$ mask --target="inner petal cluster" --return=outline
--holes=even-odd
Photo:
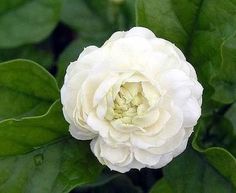
[[[145,112],[146,112],[149,106],[148,104],[148,100],[143,96],[143,92],[142,87],[140,82],[136,83],[126,83],[122,85],[121,86],[119,91],[115,97],[115,99],[111,107],[108,107],[107,114],[106,112],[105,118],[106,120],[111,121],[119,119],[124,123],[129,124],[133,124],[133,120],[135,116],[141,115]]]

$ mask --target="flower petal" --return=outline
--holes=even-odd
[[[89,140],[94,138],[94,136],[95,138],[97,134],[91,132],[91,131],[84,129],[80,127],[81,128],[74,126],[76,125],[70,124],[69,129],[70,134],[75,138],[79,140]]]
[[[148,151],[142,149],[136,148],[134,148],[134,156],[136,160],[143,164],[145,164],[149,166],[151,166],[157,164],[159,161],[161,156],[160,155],[156,155],[148,152]]]
[[[109,123],[104,120],[100,120],[97,116],[95,112],[90,112],[92,113],[89,113],[87,120],[87,124],[95,131],[99,133],[99,135],[101,135],[103,137],[107,138],[108,136],[109,129],[111,126]]]
[[[134,36],[142,37],[146,39],[151,39],[156,38],[155,34],[150,30],[146,28],[142,27],[134,27],[131,29],[127,32],[126,31],[125,37],[136,37]]]

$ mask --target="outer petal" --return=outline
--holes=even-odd
[[[125,36],[125,32],[123,31],[119,31],[114,33],[113,33],[109,39],[104,43],[104,46],[112,46],[109,44],[111,44],[117,40],[123,38]]]
[[[72,122],[73,118],[73,113],[76,106],[77,98],[78,93],[80,88],[77,86],[76,87],[77,83],[82,84],[84,81],[87,75],[87,72],[80,72],[82,73],[77,73],[72,76],[73,77],[68,77],[68,75],[65,79],[65,82],[60,92],[61,92],[61,101],[63,105],[63,112],[66,118],[66,119],[69,123]]]
[[[127,32],[126,31],[125,37],[134,37],[136,36],[141,37],[147,39],[151,39],[156,38],[155,34],[150,30],[146,28],[142,27],[134,27],[131,29]]]
[[[102,139],[103,138],[96,138],[91,142],[90,146],[92,150],[100,162],[100,163],[105,164],[112,170],[115,170],[123,173],[129,171],[132,167],[128,166],[133,163],[133,155],[129,148],[124,146],[117,146],[117,147],[106,144]]]
[[[85,80],[81,87],[81,102],[83,110],[86,114],[86,117],[93,109],[93,101],[96,90],[103,80],[105,76],[105,74],[104,73],[100,73],[95,76],[91,76],[91,75]]]
[[[89,46],[85,48],[84,49],[79,56],[79,60],[80,59],[85,56],[93,52],[99,48],[95,46]]]
[[[169,153],[175,150],[182,142],[185,138],[185,131],[183,128],[181,131],[174,136],[165,141],[165,143],[159,147],[152,147],[146,150],[154,154],[159,155]]]
[[[151,166],[157,164],[159,161],[161,156],[160,155],[156,155],[149,152],[141,149],[135,148],[134,151],[134,155],[136,160],[143,164],[148,164],[146,165]]]
[[[91,132],[88,130],[86,130],[80,127],[79,129],[79,127],[75,127],[75,125],[71,124],[70,123],[69,130],[70,134],[75,138],[79,140],[88,140],[93,139],[96,135],[96,134]]]
[[[100,120],[97,116],[95,112],[91,112],[88,116],[87,120],[87,124],[96,132],[98,132],[101,136],[106,138],[108,137],[108,133],[111,126],[109,123],[103,120]]]
[[[175,106],[174,108],[173,106],[170,112],[171,115],[170,118],[166,124],[158,134],[160,138],[167,139],[174,136],[175,135],[181,130],[183,123],[183,114],[179,107]]]
[[[166,154],[162,155],[158,163],[150,167],[153,168],[158,169],[163,167],[169,163],[173,158],[173,154],[171,153]]]
[[[201,109],[198,102],[195,98],[192,97],[188,99],[183,107],[183,111],[184,121],[183,123],[184,127],[192,127],[196,125],[197,124],[197,120],[198,120],[201,114]]]

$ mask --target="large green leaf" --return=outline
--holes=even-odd
[[[40,116],[30,117],[26,117],[19,120],[10,119],[0,122],[0,156],[13,155],[28,152],[38,148],[43,145],[47,144],[60,139],[68,135],[68,125],[64,119],[62,111],[62,106],[59,101],[56,101],[51,107],[46,114]]]
[[[14,60],[2,63],[0,63],[0,94],[0,121],[5,119],[12,118],[19,118],[40,115],[46,112],[51,105],[55,100],[59,98],[59,93],[57,85],[55,79],[45,70],[37,64],[31,61],[27,60],[22,60]]]
[[[49,47],[48,45],[43,45],[39,44],[41,45],[31,45],[21,46],[16,48],[6,49],[0,49],[0,62],[8,61],[9,60],[22,58],[34,61],[34,62],[38,63],[45,68],[49,70],[53,63],[53,56],[52,51]]]
[[[197,129],[194,139],[192,143],[193,147],[198,151],[204,154],[206,158],[212,165],[214,167],[225,177],[233,183],[236,188],[236,160],[234,156],[228,151],[225,149],[221,147],[210,147],[206,148],[202,146],[201,138],[202,136],[199,131],[203,131],[204,128],[201,128],[207,125],[201,122],[198,126]],[[228,127],[219,127],[223,124],[220,122],[215,122],[216,125],[213,126],[220,126],[216,128],[222,130],[223,130],[227,131]],[[231,136],[232,138],[234,137],[233,141],[232,141],[235,145],[235,136]],[[224,143],[223,138],[222,139],[221,143]],[[208,136],[209,140],[210,142],[210,136]],[[213,131],[214,133],[214,127],[213,129],[212,133]],[[223,132],[221,131],[216,131],[219,132]],[[209,128],[207,129],[211,129],[213,128]],[[232,146],[235,147],[235,146],[236,145]]]
[[[235,76],[236,70],[235,66],[236,58],[236,48],[235,44],[236,38],[236,0],[220,0],[216,2],[213,0],[195,0],[191,1],[183,0],[161,0],[157,1],[153,0],[138,0],[137,7],[137,25],[146,26],[155,32],[157,36],[165,38],[177,44],[185,54],[187,58],[194,66],[198,73],[199,78],[205,89],[203,99],[203,114],[210,114],[215,109],[219,107],[219,103],[231,103],[236,100],[236,80]]]
[[[223,177],[210,165],[208,163],[202,156],[198,154],[190,148],[185,151],[182,155],[178,157],[167,166],[164,169],[164,177],[167,182],[171,188],[173,193],[235,193],[236,191],[235,187]]]
[[[92,181],[100,174],[102,167],[92,154],[89,148],[89,144],[85,142],[80,142],[73,139],[69,138],[60,141],[54,144],[48,145],[27,154],[17,156],[2,158],[0,160],[0,192],[3,193],[66,193],[75,187],[83,185]]]
[[[25,44],[38,42],[48,36],[54,28],[59,20],[60,14],[61,0],[5,0],[1,0],[0,15],[0,48],[7,48],[14,47]]]
[[[136,21],[138,26],[144,26],[150,29],[159,37],[165,38],[174,43],[183,51],[188,52],[187,47],[189,46],[192,36],[191,38],[193,32],[196,18],[198,16],[199,8],[201,1],[199,0],[188,1],[186,0],[161,0],[157,1],[153,0],[138,0],[137,3]]]

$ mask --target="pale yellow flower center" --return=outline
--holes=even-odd
[[[110,121],[117,119],[119,119],[124,123],[128,124],[132,124],[132,120],[135,116],[143,114],[143,112],[145,112],[148,107],[148,103],[147,99],[143,96],[141,84],[139,83],[126,83],[120,87],[120,90],[116,96],[114,101],[112,102],[114,103],[112,107],[108,108],[105,118]]]

